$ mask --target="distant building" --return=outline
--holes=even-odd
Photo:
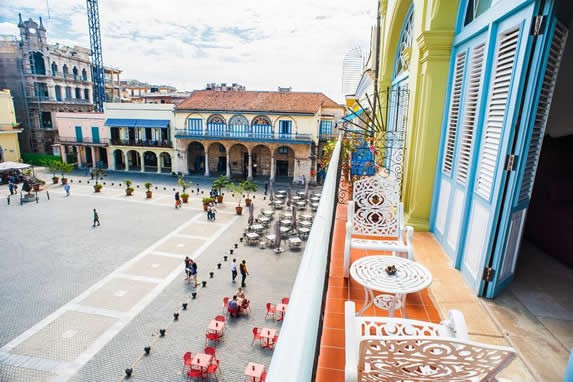
[[[23,132],[19,138],[23,151],[44,152],[51,152],[51,145],[55,143],[57,133],[53,113],[58,112],[84,112],[93,111],[93,86],[91,76],[90,50],[82,47],[70,47],[58,44],[52,45],[48,44],[45,28],[40,17],[39,23],[32,20],[22,21],[21,15],[18,27],[20,31],[20,40],[13,36],[5,36],[0,39],[0,87],[10,89],[13,97],[17,120],[22,123]]]
[[[12,161],[16,162],[21,159],[18,139],[18,135],[22,130],[18,128],[19,124],[17,123],[13,100],[9,89],[0,90],[0,162],[7,161]]]
[[[245,86],[237,83],[228,84],[226,83],[208,83],[205,88],[205,90],[226,91],[242,91],[246,90]]]
[[[344,114],[344,108],[322,93],[282,91],[277,92],[259,91],[243,91],[244,87],[231,85],[231,90],[220,90],[228,87],[223,83],[219,86],[209,86],[209,90],[194,91],[190,97],[175,108],[177,170],[186,173],[204,174],[206,176],[221,174],[228,176],[251,179],[258,176],[267,176],[273,179],[277,177],[291,177],[294,181],[303,176],[309,181],[311,172],[316,169],[319,146],[323,134],[330,136],[335,133],[336,123]]]
[[[89,167],[108,168],[108,159],[109,155],[107,149],[109,142],[109,130],[104,125],[105,118],[103,113],[96,113],[92,112],[84,113],[75,113],[59,112],[54,115],[58,132],[56,141],[60,146],[61,157],[64,162],[75,164],[80,168]]]
[[[106,102],[114,103],[115,102],[121,102],[121,84],[120,75],[122,71],[120,69],[109,67],[104,67],[105,90],[106,96]]]
[[[154,85],[136,80],[126,80],[121,82],[121,94],[122,100],[126,102],[141,103],[145,103],[145,97],[152,94],[161,94],[174,93],[178,90],[174,87],[166,85]]]
[[[192,94],[189,92],[169,92],[167,93],[148,93],[141,96],[140,97],[143,103],[156,104],[178,104],[182,102]]]

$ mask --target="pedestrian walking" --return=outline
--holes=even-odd
[[[93,227],[95,227],[97,222],[98,227],[99,226],[100,226],[99,216],[95,208],[93,210]]]
[[[189,282],[191,274],[191,269],[190,260],[188,256],[187,255],[184,261],[186,278],[183,280],[185,280],[188,282]]]
[[[67,182],[64,186],[64,189],[66,193],[66,197],[70,196],[70,186]]]
[[[194,261],[190,259],[189,261],[190,265],[190,278],[193,283],[193,287],[194,285],[195,289],[198,285],[197,278],[198,270],[197,263]]]
[[[211,216],[210,214],[211,219],[209,220],[214,221],[215,221],[216,217],[216,215],[217,211],[215,205],[217,204],[214,204],[211,208]]]
[[[9,180],[8,186],[10,193],[10,195],[13,195],[14,193],[14,182],[13,184],[12,180]]]
[[[179,192],[176,192],[175,195],[175,207],[176,209],[181,208],[181,200]]]
[[[264,187],[264,195],[267,196],[268,188],[268,182],[265,182]]]
[[[244,287],[246,286],[245,281],[246,278],[249,273],[246,264],[246,260],[242,260],[242,262],[240,265],[240,272],[242,277],[241,286]]]
[[[232,280],[233,284],[234,283],[237,276],[238,275],[236,262],[236,258],[234,258],[231,264]]]

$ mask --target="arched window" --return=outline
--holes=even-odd
[[[252,131],[253,135],[258,136],[267,136],[272,135],[272,125],[271,121],[268,117],[264,116],[256,116],[252,121]]]
[[[78,68],[74,66],[72,71],[73,75],[73,79],[76,80],[78,79],[78,75],[79,73]]]
[[[56,101],[62,101],[62,89],[60,85],[55,85],[55,91]]]
[[[468,0],[467,3],[464,25],[468,24],[478,17],[491,7],[492,0]]]
[[[396,77],[403,72],[408,70],[408,67],[410,59],[412,42],[413,34],[413,7],[411,7],[406,16],[403,26],[398,46],[394,73],[394,77]]]
[[[31,73],[34,74],[42,75],[46,75],[46,71],[44,59],[43,54],[39,52],[31,52],[30,55],[30,63]]]
[[[52,72],[52,76],[57,76],[58,68],[56,63],[54,62],[52,62],[51,68]]]
[[[230,118],[229,125],[229,131],[231,136],[236,137],[244,137],[249,135],[249,123],[247,118],[242,115],[235,115]]]
[[[207,131],[213,133],[217,135],[222,135],[226,133],[226,122],[223,116],[219,115],[220,114],[216,114],[210,116],[207,121]]]
[[[68,78],[67,77],[69,73],[69,70],[67,64],[64,64],[64,65],[62,69],[62,73],[63,71],[64,78]]]
[[[87,72],[85,68],[82,71],[82,79],[83,81],[87,81]]]

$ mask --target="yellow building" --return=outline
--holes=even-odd
[[[0,90],[0,162],[7,161],[11,161],[18,162],[20,159],[20,151],[18,139],[18,135],[22,130],[17,128],[19,125],[16,120],[13,100],[9,89]]]
[[[458,0],[400,0],[392,1],[382,0],[380,4],[378,79],[377,87],[385,129],[393,136],[402,137],[393,146],[385,142],[381,145],[386,148],[384,162],[396,164],[399,168],[397,172],[402,180],[402,198],[404,203],[406,220],[418,230],[428,230],[434,183],[436,165],[439,146],[451,51],[458,4]]]

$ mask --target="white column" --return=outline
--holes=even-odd
[[[76,147],[76,151],[77,157],[78,167],[81,168],[83,167],[82,157],[81,146],[74,146]]]
[[[125,167],[124,170],[127,171],[129,170],[128,153],[126,150],[124,153],[125,160],[124,163],[125,163]]]
[[[230,154],[229,150],[227,150],[226,157],[227,158],[226,163],[226,176],[229,180],[231,177],[230,158]]]
[[[204,175],[205,177],[209,177],[210,175],[209,166],[208,151],[205,151],[204,162]]]
[[[247,179],[250,180],[254,179],[253,178],[253,174],[252,167],[253,166],[252,159],[252,154],[250,151],[248,154],[248,175]]]
[[[64,145],[60,145],[60,150],[62,161],[62,162],[67,163],[67,157],[66,146]]]
[[[95,151],[95,147],[91,147],[91,151],[92,165],[93,168],[97,168],[97,165]]]
[[[157,173],[161,173],[161,155],[159,155],[161,154],[157,155]]]
[[[275,178],[275,159],[274,155],[271,155],[271,161],[270,176],[270,180],[274,180]]]
[[[140,172],[144,172],[144,159],[142,153],[139,153],[138,151],[138,156],[140,160]]]

